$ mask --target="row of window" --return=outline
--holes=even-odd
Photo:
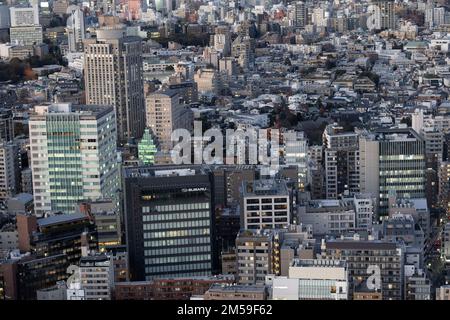
[[[207,245],[199,245],[195,247],[191,246],[183,247],[170,247],[162,248],[148,249],[144,251],[144,255],[148,257],[153,256],[167,255],[176,254],[196,253],[209,252],[211,251],[211,247],[208,243]]]
[[[206,270],[211,269],[211,263],[209,262],[204,262],[200,263],[196,262],[194,263],[184,264],[172,265],[168,265],[156,266],[146,267],[145,270],[147,274],[165,272],[163,273],[170,272],[185,271]]]
[[[158,221],[179,220],[195,219],[208,218],[209,220],[210,215],[210,211],[195,211],[197,212],[192,212],[172,213],[164,214],[160,213],[143,215],[142,220],[143,218],[143,222]]]
[[[209,235],[211,231],[207,228],[201,228],[201,229],[179,230],[174,230],[155,232],[144,232],[144,239],[169,238],[194,236]]]
[[[183,204],[163,205],[158,205],[154,207],[154,210],[161,212],[169,212],[185,210],[194,210],[205,209],[209,209],[209,204],[210,203],[207,202],[203,203],[187,203]],[[144,206],[143,208],[142,206],[142,212],[145,213],[150,213],[152,209],[148,206]]]
[[[169,256],[153,258],[146,258],[145,260],[145,264],[147,265],[164,264],[176,263],[195,262],[208,261],[212,258],[210,254],[201,254],[199,255],[195,255],[173,256]]]
[[[144,230],[154,230],[169,229],[173,229],[199,227],[209,227],[209,220],[192,220],[190,221],[181,221],[161,223],[156,223],[144,224],[143,227]]]
[[[194,245],[210,243],[210,238],[208,237],[197,237],[195,238],[173,239],[160,240],[146,241],[144,242],[144,246],[147,248],[158,248],[168,246],[175,246],[190,245]]]

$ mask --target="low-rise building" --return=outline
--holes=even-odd
[[[264,285],[228,285],[214,284],[204,295],[204,300],[266,300],[266,291]]]

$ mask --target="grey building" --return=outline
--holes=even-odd
[[[361,192],[369,193],[378,198],[378,211],[379,215],[387,215],[388,211],[388,201],[390,192],[395,191],[398,198],[407,198],[416,199],[425,197],[425,187],[426,183],[425,170],[426,166],[425,159],[425,144],[423,138],[410,128],[404,129],[382,129],[374,133],[362,132],[359,143],[360,153],[360,178]]]
[[[374,289],[382,293],[383,300],[401,300],[403,296],[403,266],[404,250],[402,246],[398,244],[390,242],[373,240],[366,241],[356,240],[328,240],[325,246],[325,255],[334,259],[339,259],[347,261],[350,285],[350,289],[368,281],[377,268],[380,272],[380,286],[377,290],[376,285]]]
[[[243,229],[278,229],[285,228],[290,224],[291,216],[291,198],[290,193],[284,180],[256,180],[250,182],[244,181],[242,187],[241,222]]]

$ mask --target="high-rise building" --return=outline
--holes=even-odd
[[[219,76],[215,69],[208,68],[206,69],[199,69],[194,75],[194,80],[197,85],[199,93],[208,93],[218,94],[221,90],[221,81]]]
[[[170,150],[173,144],[171,138],[172,132],[176,129],[189,129],[192,125],[192,120],[190,110],[182,103],[182,99],[178,90],[172,89],[167,89],[162,91],[149,94],[146,98],[146,103],[147,127],[151,129],[159,144],[160,150]]]
[[[303,132],[290,131],[283,134],[284,141],[284,149],[285,163],[289,165],[296,165],[298,168],[298,186],[300,191],[304,191],[307,183],[307,175],[308,153],[308,141]]]
[[[0,29],[5,29],[10,27],[10,9],[7,5],[3,4],[1,5],[0,6]]]
[[[444,285],[437,288],[436,289],[436,300],[450,300],[450,285]]]
[[[83,11],[78,7],[74,10],[70,11],[71,15],[68,17],[66,30],[68,37],[69,52],[83,52],[83,42],[85,38],[85,23],[84,19],[85,19]]]
[[[127,241],[131,276],[131,280],[150,280],[154,278],[171,277],[201,276],[210,275],[212,271],[213,250],[212,233],[214,198],[212,174],[202,167],[158,166],[152,167],[142,167],[126,168],[124,173],[125,197],[125,217]]]
[[[31,166],[33,173],[33,188],[36,214],[41,215],[49,211],[61,211],[65,213],[75,213],[75,205],[82,200],[95,200],[101,198],[116,198],[118,186],[118,168],[116,162],[116,126],[115,117],[112,107],[87,105],[54,104],[50,105],[35,106],[35,113],[31,115],[29,123],[31,154]]]
[[[395,30],[396,26],[395,1],[391,0],[376,0],[372,2],[378,9],[373,13],[374,17],[374,29],[381,30],[386,29],[390,29]]]
[[[11,141],[14,137],[14,128],[13,117],[13,113],[11,109],[1,109],[0,112],[0,140],[7,141],[5,142]]]
[[[149,131],[149,129],[145,129],[144,134],[142,138],[139,142],[138,145],[138,157],[141,162],[145,165],[150,165],[154,164],[154,157],[157,151],[156,147],[153,141],[153,139]]]
[[[3,201],[19,192],[20,184],[20,175],[18,159],[18,155],[19,153],[17,144],[10,142],[2,142],[0,145],[0,200],[4,200]]]
[[[240,66],[244,69],[250,68],[254,66],[255,60],[255,40],[248,36],[244,36],[240,35],[232,42],[232,51],[231,55],[236,58]]]
[[[213,41],[215,50],[221,52],[224,57],[230,56],[231,52],[231,38],[229,33],[218,33],[220,34],[215,34],[213,37]]]
[[[438,175],[439,177],[438,182],[439,180],[438,193],[438,200],[441,206],[446,209],[447,212],[450,212],[450,162],[446,161],[447,162],[442,162],[439,167]]]
[[[306,5],[305,1],[296,1],[294,4],[294,18],[295,26],[299,27],[303,27],[308,24],[308,9]]]
[[[323,134],[324,154],[325,178],[326,199],[335,199],[344,195],[353,195],[359,192],[359,161],[358,138],[358,134],[354,132],[345,132],[343,128],[335,124],[331,124],[326,127]]]
[[[67,13],[67,10],[69,6],[69,1],[67,0],[55,0],[54,2],[53,0],[52,12],[56,15],[58,15],[62,17]]]
[[[133,138],[137,139],[141,138],[145,127],[145,109],[142,64],[142,51],[141,38],[125,36],[125,29],[121,27],[107,27],[97,30],[97,38],[84,40],[85,63],[84,68],[86,95],[87,104],[113,105],[116,115],[118,143],[123,145]]]
[[[360,182],[361,192],[368,193],[378,198],[378,211],[379,215],[386,215],[388,210],[388,199],[390,191],[395,191],[398,198],[407,198],[416,199],[425,197],[425,183],[426,179],[425,174],[425,146],[423,138],[416,133],[413,129],[408,128],[404,129],[385,129],[372,133],[365,132],[361,134],[360,143]]]

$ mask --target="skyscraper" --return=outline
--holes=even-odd
[[[19,150],[18,145],[12,142],[1,142],[0,145],[0,200],[5,200],[10,197],[18,193],[20,184],[20,179],[18,158]]]
[[[138,145],[138,157],[141,162],[145,165],[150,165],[154,164],[154,157],[157,151],[156,147],[154,143],[151,135],[149,131],[149,129],[145,129],[143,137],[139,142]]]
[[[85,38],[85,27],[84,14],[78,6],[75,10],[72,10],[73,7],[68,10],[71,14],[67,20],[67,26],[66,30],[68,35],[68,43],[70,52],[83,52],[83,41]]]
[[[125,217],[127,242],[131,276],[131,280],[150,280],[155,278],[170,277],[205,276],[212,273],[212,232],[214,197],[212,175],[209,171],[200,167],[158,166],[156,167],[132,167],[125,169],[124,177],[125,193]]]
[[[416,199],[425,197],[425,170],[426,166],[425,159],[425,144],[423,138],[418,135],[413,129],[408,128],[406,129],[388,129],[380,130],[374,133],[363,132],[360,139],[360,178],[361,192],[369,193],[378,198],[378,212],[381,216],[387,214],[389,192],[394,190],[399,198],[407,198]]]
[[[294,16],[295,26],[299,27],[303,27],[307,25],[308,19],[308,10],[304,1],[296,1],[294,4]]]
[[[182,128],[189,129],[192,124],[192,120],[190,116],[190,110],[182,103],[182,99],[180,95],[180,91],[175,89],[168,89],[150,94],[146,97],[146,105],[147,125],[152,131],[155,136],[158,140],[161,150],[169,150],[172,146],[171,135],[173,130]]]
[[[298,172],[299,190],[304,191],[307,183],[307,175],[308,153],[308,141],[303,131],[302,132],[289,131],[284,134],[284,141],[285,163],[291,165],[296,165],[298,168]]]
[[[372,2],[378,9],[373,13],[373,17],[371,17],[374,21],[374,28],[379,30],[388,29],[395,29],[396,25],[395,5],[395,1],[389,0],[377,0]]]
[[[342,126],[332,125],[327,126],[323,134],[324,151],[325,178],[326,198],[331,199],[335,199],[343,195],[353,195],[359,192],[359,170],[358,161],[359,157],[358,142],[358,134],[354,132],[345,132]]]
[[[36,214],[43,214],[48,211],[61,211],[65,213],[71,213],[75,211],[75,206],[79,201],[91,199],[106,198],[115,198],[118,187],[118,169],[116,163],[116,139],[115,116],[112,108],[103,106],[72,106],[68,104],[60,104],[56,105],[44,105],[35,107],[35,113],[31,115],[29,123],[31,152],[31,165],[33,173],[33,184],[35,207]]]
[[[85,77],[86,99],[88,104],[113,105],[116,113],[118,143],[122,145],[128,142],[128,140],[134,138],[138,139],[142,137],[145,125],[145,108],[143,82],[141,38],[125,36],[125,29],[121,27],[110,27],[97,30],[97,38],[84,40],[85,63],[84,70]]]

